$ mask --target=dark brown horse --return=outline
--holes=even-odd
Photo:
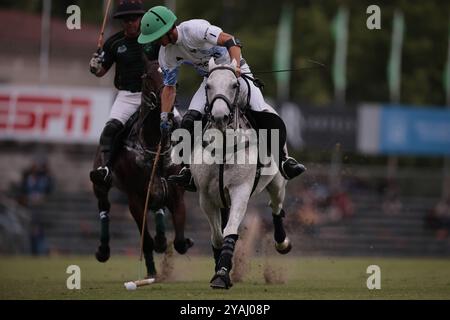
[[[128,198],[129,208],[140,232],[142,231],[143,215],[147,190],[157,148],[161,140],[160,127],[160,91],[163,86],[161,74],[158,70],[159,66],[156,61],[146,61],[146,73],[143,78],[142,100],[137,121],[132,125],[131,130],[124,129],[115,140],[119,141],[126,140],[126,143],[115,143],[113,173],[113,185],[126,194]],[[166,252],[167,242],[164,231],[164,217],[160,210],[166,207],[171,212],[175,232],[174,247],[178,253],[183,254],[193,245],[192,240],[184,237],[185,218],[184,189],[172,183],[168,183],[164,177],[178,173],[181,168],[170,163],[170,141],[162,141],[162,149],[152,187],[148,207],[155,212],[156,236],[152,238],[146,226],[144,232],[143,249],[147,270],[148,277],[155,277],[156,271],[153,256],[153,250],[159,253]],[[101,228],[100,245],[96,254],[97,261],[106,262],[110,257],[109,238],[109,216],[110,204],[108,195],[111,185],[101,185],[93,184],[94,192],[97,199],[101,222]],[[98,149],[93,167],[97,168],[101,163],[101,154]]]

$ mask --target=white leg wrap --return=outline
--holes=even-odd
[[[107,211],[103,211],[99,213],[100,217],[100,219],[104,219],[109,217],[109,212]]]

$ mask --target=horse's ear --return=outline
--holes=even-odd
[[[213,57],[211,57],[209,61],[209,70],[211,70],[217,66],[215,62]]]
[[[231,67],[234,69],[236,69],[237,66],[237,62],[234,58],[231,63]]]

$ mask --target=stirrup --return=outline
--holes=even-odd
[[[186,185],[184,185],[185,190],[191,192],[197,192],[197,188],[194,181],[193,177],[192,176],[188,184]]]
[[[185,167],[183,167],[178,174],[174,175],[170,175],[168,178],[168,181],[183,185],[188,183],[188,180],[186,180],[191,178],[191,174],[189,168]]]
[[[180,171],[178,175],[172,175],[168,177],[168,181],[179,185],[185,188],[186,191],[195,192],[197,191],[192,175],[189,168],[187,167],[183,167]]]
[[[281,163],[280,168],[280,172],[282,175],[286,180],[290,180],[300,175],[304,172],[306,171],[306,167],[302,164],[301,164],[293,158],[292,157],[288,157]],[[291,168],[288,167],[289,170],[286,170],[285,165],[291,166]]]

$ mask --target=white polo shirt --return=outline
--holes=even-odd
[[[208,21],[200,19],[194,19],[183,22],[176,27],[178,32],[178,38],[175,44],[169,44],[165,47],[161,46],[159,53],[159,63],[163,73],[164,85],[173,86],[177,83],[179,68],[182,64],[192,65],[202,77],[208,75],[208,63],[211,57],[214,57],[216,64],[223,64],[230,63],[230,57],[227,48],[222,46],[217,46],[217,41],[222,29],[216,26],[211,25]]]

